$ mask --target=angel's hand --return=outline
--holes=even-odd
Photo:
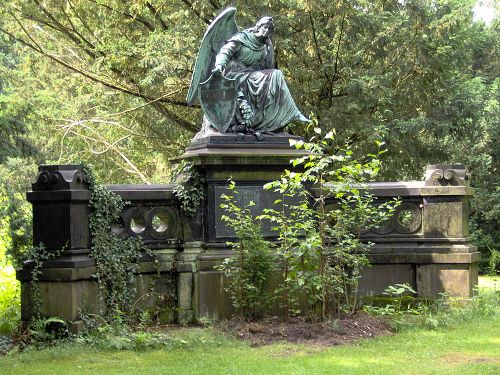
[[[222,65],[216,65],[212,71],[212,74],[222,74],[222,73],[224,69]]]

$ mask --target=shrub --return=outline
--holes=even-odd
[[[363,157],[362,161],[355,158],[351,144],[340,147],[335,143],[335,131],[333,130],[323,135],[320,128],[314,128],[316,134],[309,142],[290,140],[291,146],[308,151],[308,154],[293,160],[293,166],[303,168],[300,172],[285,171],[279,180],[269,183],[265,187],[282,195],[283,199],[276,202],[278,208],[267,209],[261,217],[269,220],[275,224],[279,242],[278,249],[285,261],[284,280],[282,287],[286,309],[291,312],[297,312],[300,294],[304,294],[310,308],[310,313],[314,313],[318,303],[320,308],[319,315],[323,320],[328,312],[339,312],[353,313],[357,305],[357,291],[362,268],[368,265],[367,252],[371,244],[361,241],[359,234],[361,229],[367,229],[384,223],[392,214],[399,202],[398,200],[375,204],[375,199],[367,190],[364,184],[376,176],[380,167],[379,156],[386,151],[381,148],[384,142],[377,142],[378,152]],[[290,203],[289,199],[295,197],[301,201],[297,204]]]
[[[254,318],[260,316],[272,300],[267,288],[275,266],[269,242],[262,238],[260,222],[252,216],[250,208],[255,205],[251,200],[245,207],[239,207],[236,203],[234,195],[238,194],[235,183],[231,181],[228,188],[230,194],[221,195],[224,202],[221,206],[227,213],[222,218],[235,232],[238,242],[229,242],[234,252],[234,256],[226,258],[218,267],[228,279],[229,285],[226,289],[230,296],[233,305],[240,315]]]

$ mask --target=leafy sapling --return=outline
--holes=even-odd
[[[278,250],[285,260],[283,292],[285,306],[290,312],[295,308],[292,302],[305,298],[310,305],[319,304],[319,316],[324,320],[328,309],[350,313],[355,311],[357,304],[357,291],[362,268],[368,265],[367,251],[371,245],[360,240],[359,230],[379,225],[388,219],[400,202],[392,201],[375,205],[373,194],[369,194],[365,184],[376,176],[380,168],[380,156],[385,152],[382,141],[377,143],[378,152],[367,155],[362,162],[355,158],[353,150],[349,144],[339,148],[335,142],[335,129],[324,134],[318,126],[310,142],[289,140],[292,147],[310,152],[292,161],[294,171],[286,171],[279,180],[266,184],[264,188],[273,190],[284,198],[276,201],[277,208],[265,210],[263,217],[275,224],[279,242]],[[299,198],[299,203],[291,204],[287,198]]]
[[[239,314],[251,318],[255,318],[261,316],[272,301],[271,295],[268,289],[272,274],[275,268],[275,260],[272,254],[270,243],[262,238],[261,222],[252,215],[251,208],[255,205],[253,201],[248,202],[242,208],[238,205],[236,197],[239,193],[234,182],[230,181],[228,188],[228,194],[223,194],[221,207],[225,210],[222,220],[234,231],[237,241],[227,243],[232,247],[234,255],[225,259],[218,267],[228,279],[229,286],[225,289],[229,294],[233,305]]]

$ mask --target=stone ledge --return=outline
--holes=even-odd
[[[140,202],[149,201],[154,202],[158,201],[163,202],[167,202],[173,206],[177,205],[173,191],[175,185],[170,184],[166,185],[107,185],[107,188],[118,195],[123,199],[127,201],[142,201]]]
[[[44,268],[41,269],[42,273],[39,277],[39,281],[69,282],[92,279],[96,280],[95,275],[97,271],[95,266],[88,267],[72,268],[67,267],[63,268],[62,267]],[[175,262],[172,260],[161,259],[159,268],[151,261],[142,261],[139,265],[137,274],[148,274],[160,272],[163,273],[174,272]],[[26,267],[16,272],[16,279],[22,282],[30,282],[32,278],[31,273],[32,268]]]
[[[473,253],[477,251],[477,247],[469,243],[449,243],[441,241],[438,241],[434,243],[419,242],[393,243],[378,242],[370,248],[370,253],[373,254],[383,253],[381,254],[404,253],[408,253],[427,254],[431,253],[444,254],[469,253]]]
[[[39,281],[75,281],[89,279],[94,279],[93,275],[97,272],[95,266],[93,267],[71,268],[41,268],[42,273],[39,277]],[[24,282],[31,282],[31,268],[24,268],[16,272],[16,277],[19,281]]]
[[[405,197],[416,196],[420,197],[425,196],[471,196],[474,192],[473,188],[466,186],[425,186],[423,182],[417,181],[413,181],[411,182],[392,182],[370,183],[366,184],[368,191],[378,197],[398,197],[396,196]]]
[[[192,151],[200,149],[221,148],[263,148],[267,149],[272,148],[284,148],[291,149],[290,144],[290,139],[297,141],[301,140],[302,138],[298,136],[294,136],[286,133],[270,135],[265,135],[259,141],[255,135],[243,135],[243,136],[232,133],[220,134],[222,133],[214,133],[194,138],[186,149],[188,151]]]
[[[473,252],[471,253],[457,253],[449,254],[427,253],[399,253],[377,254],[369,254],[368,257],[371,264],[400,264],[404,263],[417,264],[470,264],[479,262],[481,258],[481,254],[478,252]]]

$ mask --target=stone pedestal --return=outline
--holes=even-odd
[[[435,297],[444,292],[456,297],[470,297],[477,282],[479,254],[468,238],[468,203],[473,191],[468,185],[466,167],[459,165],[433,165],[428,167],[425,181],[381,183],[368,184],[368,188],[380,202],[398,197],[403,201],[391,221],[384,227],[362,233],[361,238],[375,243],[369,255],[371,266],[364,270],[360,284],[360,295],[379,295],[390,285],[398,283],[408,283],[423,297]],[[290,149],[288,139],[277,137],[258,143],[253,137],[215,136],[194,143],[179,159],[189,160],[196,165],[206,181],[205,204],[202,210],[203,224],[203,250],[197,255],[193,289],[193,307],[196,318],[220,319],[230,316],[232,312],[231,303],[224,290],[227,280],[213,267],[232,254],[226,241],[234,240],[234,233],[222,222],[221,195],[227,192],[228,179],[235,180],[238,192],[238,205],[243,206],[251,200],[255,203],[254,212],[259,215],[264,208],[270,208],[278,197],[272,192],[261,189],[265,183],[278,179],[286,168],[291,169],[290,160],[302,155],[306,152]],[[276,235],[264,226],[263,235],[271,240]]]
[[[83,173],[82,165],[40,166],[38,179],[32,186],[32,191],[27,193],[27,199],[33,206],[33,245],[53,253],[54,258],[43,262],[37,287],[40,295],[40,315],[47,317],[60,317],[67,321],[70,331],[77,332],[83,328],[81,313],[100,313],[101,304],[97,282],[94,276],[96,272],[94,259],[90,256],[91,236],[89,225],[90,206],[89,208],[90,193],[87,176]],[[115,228],[115,235],[140,236],[145,244],[155,250],[160,263],[158,270],[147,257],[140,263],[136,283],[136,294],[137,306],[150,307],[152,298],[145,298],[153,294],[171,294],[176,282],[173,272],[175,256],[179,248],[181,223],[175,201],[172,195],[171,186],[129,186],[120,185],[109,187],[129,203],[120,216],[123,223]],[[33,262],[27,261],[17,273],[17,277],[21,284],[21,308],[23,321],[30,321],[36,314],[32,278]],[[151,293],[151,285],[155,285],[154,293]],[[152,221],[156,218],[156,227]],[[170,306],[173,313],[175,306]]]
[[[282,197],[271,191],[263,189],[263,185],[279,178],[285,169],[292,169],[290,161],[307,153],[303,150],[297,150],[290,148],[289,140],[300,138],[287,135],[266,136],[263,141],[258,141],[255,136],[213,135],[193,141],[184,154],[172,162],[187,160],[194,164],[205,180],[205,203],[202,209],[203,223],[203,251],[196,256],[196,271],[194,275],[193,294],[193,306],[196,318],[207,318],[214,320],[230,316],[232,312],[231,302],[224,291],[225,281],[221,272],[212,268],[232,253],[226,241],[234,240],[234,232],[220,219],[225,212],[220,207],[222,194],[227,193],[229,178],[235,182],[239,194],[235,197],[239,205],[243,206],[252,200],[255,204],[252,209],[256,214],[260,214],[264,208],[270,208],[275,200]],[[268,227],[263,226],[263,236],[271,238],[276,235]]]
[[[97,306],[97,284],[91,279],[95,271],[95,262],[90,256],[89,205],[90,193],[87,179],[80,165],[40,166],[38,179],[32,186],[32,191],[28,192],[27,199],[33,206],[33,246],[42,247],[48,252],[61,253],[58,257],[43,262],[42,273],[39,277],[38,287],[41,299],[40,313],[45,316],[59,316],[67,321],[71,331],[79,331],[83,325],[79,317],[82,305]],[[34,263],[27,261],[22,270],[17,272],[17,277],[21,282],[21,298],[22,320],[28,321],[35,315],[33,298],[32,271]]]

